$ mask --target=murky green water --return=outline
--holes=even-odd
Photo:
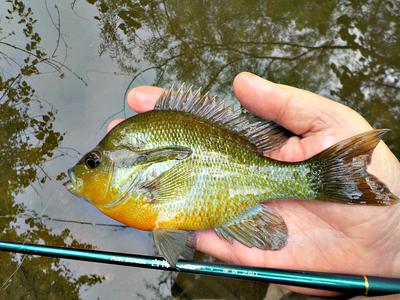
[[[85,202],[72,196],[62,187],[63,173],[85,152],[93,147],[105,133],[105,122],[113,115],[124,116],[124,94],[129,85],[156,84],[167,87],[175,82],[183,82],[226,97],[232,97],[231,82],[237,72],[248,70],[275,81],[308,89],[346,104],[360,112],[375,126],[394,129],[384,138],[396,155],[400,157],[400,54],[400,26],[396,18],[400,13],[399,1],[127,1],[123,0],[53,1],[28,1],[12,0],[0,2],[0,171],[0,219],[1,239],[153,255],[153,245],[149,233],[121,227]],[[106,299],[166,298],[172,295],[181,297],[263,299],[267,285],[189,276],[172,277],[167,273],[105,265],[0,253],[1,264],[0,281],[0,299],[57,299],[61,298]]]

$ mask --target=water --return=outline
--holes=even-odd
[[[307,89],[348,105],[362,114],[373,126],[393,129],[385,139],[394,153],[400,157],[400,132],[399,128],[400,96],[399,23],[395,21],[400,9],[399,2],[361,1],[328,1],[311,3],[307,1],[246,1],[211,1],[206,5],[201,2],[161,1],[26,1],[14,0],[0,2],[0,86],[1,162],[0,191],[3,196],[0,206],[1,239],[144,254],[154,254],[153,244],[149,233],[121,227],[88,204],[66,192],[62,185],[65,170],[76,162],[80,155],[93,147],[105,133],[105,124],[113,114],[119,117],[132,114],[124,105],[124,95],[128,87],[146,84],[155,84],[167,87],[173,83],[182,82],[228,98],[232,97],[231,81],[238,72],[248,70],[274,81]],[[26,299],[59,298],[107,299],[146,298],[166,298],[172,295],[187,298],[195,297],[263,299],[267,285],[191,276],[176,276],[156,271],[0,253],[2,264],[0,275],[0,298]]]

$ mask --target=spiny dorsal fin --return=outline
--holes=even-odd
[[[164,93],[158,100],[155,106],[155,110],[169,110],[185,112],[218,124],[247,138],[251,143],[255,145],[260,153],[265,154],[283,145],[291,134],[288,131],[274,122],[261,119],[249,113],[243,112],[239,106],[234,104],[229,105],[225,105],[223,101],[211,96],[207,94],[202,95],[199,90],[193,92],[191,88],[184,90],[183,85],[177,90],[172,88]]]

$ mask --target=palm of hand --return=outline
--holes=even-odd
[[[279,200],[269,202],[283,217],[288,227],[289,235],[288,245],[279,251],[264,251],[254,248],[249,248],[237,242],[231,244],[219,238],[211,230],[199,233],[197,237],[197,249],[229,262],[257,266],[345,273],[354,273],[387,276],[400,276],[400,246],[398,242],[400,235],[400,205],[384,207],[338,204],[316,201],[293,201]],[[274,120],[301,137],[293,137],[280,149],[268,155],[273,158],[284,161],[301,161],[307,159],[334,144],[353,135],[370,130],[371,126],[358,114],[349,108],[309,92],[289,87],[272,84],[248,73],[242,73],[235,78],[234,90],[237,97],[248,110],[264,118]],[[398,184],[400,177],[400,163],[384,144],[380,143],[375,150],[368,170],[382,180],[395,193],[400,194]],[[138,112],[150,110],[163,90],[155,87],[142,87],[132,90],[128,96],[128,104]]]

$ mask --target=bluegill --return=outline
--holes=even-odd
[[[155,243],[160,252],[172,266],[190,245],[193,231],[213,228],[218,235],[231,243],[235,240],[247,246],[267,250],[279,250],[287,244],[288,231],[283,218],[264,202],[280,199],[308,199],[352,204],[387,205],[396,203],[399,199],[389,191],[386,186],[366,170],[372,152],[386,130],[372,130],[344,140],[303,162],[290,163],[273,160],[263,155],[283,145],[292,134],[272,121],[266,121],[232,106],[228,106],[207,95],[202,96],[199,92],[172,90],[163,94],[157,102],[154,110],[131,117],[113,128],[95,148],[84,156],[68,173],[71,181],[66,185],[72,193],[86,199],[108,216],[132,227],[152,231]]]

